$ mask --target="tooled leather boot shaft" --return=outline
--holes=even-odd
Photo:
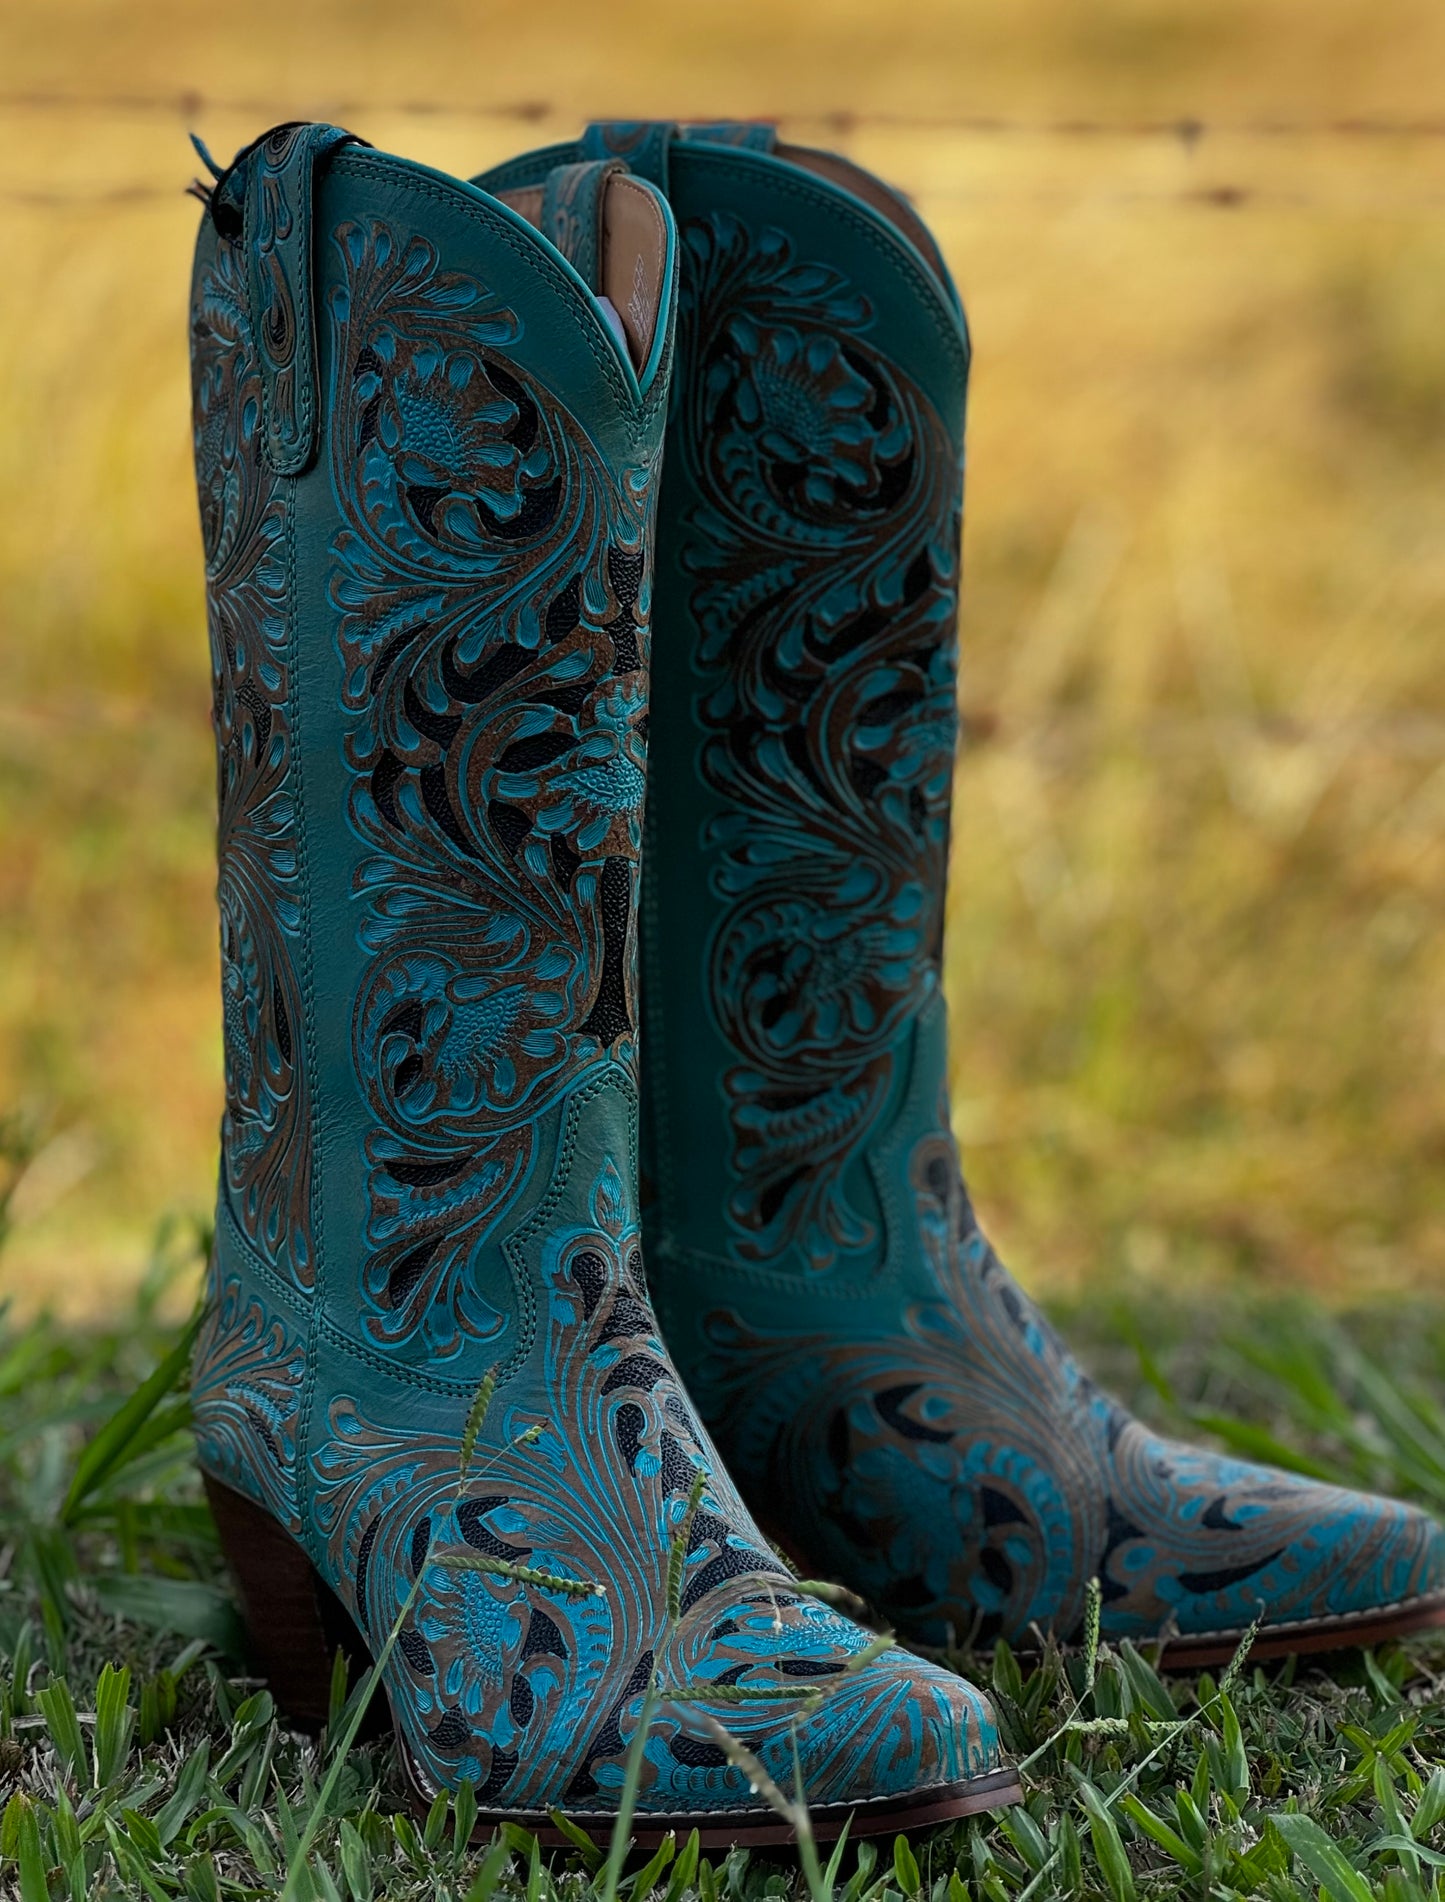
[[[250,148],[217,186],[198,252],[192,315],[194,413],[217,733],[222,974],[226,1068],[216,1292],[228,1359],[253,1335],[270,1369],[263,1392],[197,1393],[201,1428],[254,1496],[280,1501],[292,1490],[299,1395],[286,1396],[264,1286],[300,1336],[316,1327],[442,1369],[469,1392],[482,1366],[521,1350],[509,1271],[482,1251],[532,1177],[566,1097],[602,1071],[630,1076],[635,1059],[635,916],[644,778],[649,539],[662,385],[631,407],[612,339],[527,321],[490,282],[449,267],[424,227],[443,194],[377,155],[332,156],[351,141],[333,128],[285,127]],[[523,295],[541,290],[515,232],[504,233]],[[582,395],[580,420],[555,399],[537,368]],[[411,217],[367,215],[378,188]]]
[[[1107,1637],[1177,1631],[1188,1658],[1226,1657],[1259,1610],[1274,1650],[1445,1620],[1445,1534],[1419,1512],[1162,1439],[1097,1389],[988,1247],[968,1201],[949,1124],[949,1044],[940,973],[956,718],[958,546],[967,332],[936,246],[910,207],[845,159],[780,145],[767,127],[593,127],[579,152],[623,154],[669,193],[683,256],[677,378],[659,518],[658,613],[672,634],[656,673],[644,949],[648,1243],[657,1298],[671,1347],[749,1502],[809,1568],[843,1578],[924,1641],[1076,1630],[1090,1579],[1099,1579]]]
[[[192,312],[195,412],[217,718],[227,1095],[211,1306],[194,1373],[198,1449],[207,1474],[287,1527],[374,1654],[396,1633],[384,1678],[410,1779],[425,1794],[470,1779],[486,1814],[611,1813],[647,1686],[662,1680],[675,1702],[649,1733],[639,1803],[656,1817],[758,1811],[747,1781],[706,1733],[707,1716],[734,1714],[778,1777],[792,1775],[791,1717],[811,1795],[838,1808],[947,1791],[998,1769],[991,1714],[977,1692],[919,1660],[877,1659],[865,1633],[790,1584],[727,1477],[662,1348],[643,1273],[637,1182],[638,921],[647,745],[655,498],[668,386],[675,247],[659,194],[606,158],[576,158],[521,207],[313,127],[284,127],[248,149],[216,185],[198,249]],[[816,1708],[818,1678],[839,1679],[826,1710]]]

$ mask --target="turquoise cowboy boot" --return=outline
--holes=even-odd
[[[618,151],[667,191],[679,226],[682,272],[676,379],[659,514],[658,619],[644,923],[644,1170],[649,1267],[669,1349],[758,1521],[810,1571],[846,1580],[905,1632],[926,1641],[1077,1631],[1090,1579],[1100,1580],[1106,1636],[1168,1636],[1176,1664],[1224,1659],[1260,1613],[1259,1655],[1364,1643],[1445,1621],[1445,1536],[1421,1513],[1160,1439],[1093,1386],[999,1263],[973,1218],[950,1132],[940,958],[956,725],[955,622],[967,340],[962,312],[935,245],[906,204],[846,160],[776,144],[769,128],[614,126],[543,156],[540,166]],[[491,175],[491,190],[516,189],[536,158]]]
[[[790,1790],[796,1765],[821,1835],[906,1827],[1013,1800],[988,1704],[953,1674],[891,1651],[792,1581],[739,1501],[662,1348],[643,1279],[636,1181],[637,906],[647,725],[653,510],[672,352],[676,233],[663,198],[611,161],[546,176],[538,198],[556,245],[493,196],[317,125],[289,125],[261,137],[206,192],[192,298],[195,447],[205,547],[218,750],[226,1108],[210,1310],[193,1369],[197,1447],[259,1661],[295,1717],[320,1720],[338,1642],[379,1657],[404,1769],[420,1801],[471,1781],[485,1826],[512,1816],[556,1841],[550,1810],[605,1833],[639,1739],[638,1836],[699,1826],[705,1842],[783,1840],[788,1829],[754,1792],[719,1723]]]

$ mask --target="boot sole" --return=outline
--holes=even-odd
[[[982,1776],[899,1796],[808,1807],[814,1839],[821,1844],[833,1843],[847,1825],[851,1839],[940,1826],[974,1814],[1004,1808],[1022,1801],[1023,1794],[1017,1771],[1006,1767]],[[639,1850],[655,1849],[669,1834],[684,1840],[696,1829],[702,1849],[785,1847],[798,1841],[792,1825],[770,1808],[688,1811],[673,1814],[635,1813],[628,1841]],[[486,1841],[498,1825],[508,1821],[529,1830],[544,1848],[575,1847],[575,1840],[558,1828],[552,1811],[479,1811],[473,1843]],[[562,1813],[601,1849],[609,1844],[616,1813],[567,1810]],[[431,1801],[399,1736],[399,1749],[416,1813],[424,1816]]]
[[[1368,1612],[1294,1621],[1263,1629],[1243,1660],[1246,1664],[1306,1655],[1323,1656],[1372,1647],[1382,1643],[1445,1628],[1445,1596],[1445,1592],[1422,1595]],[[1157,1666],[1162,1671],[1185,1671],[1225,1665],[1232,1661],[1246,1633],[1242,1629],[1176,1636],[1165,1643]],[[1016,1654],[1033,1660],[1042,1655],[1042,1645],[1036,1629],[1010,1642]],[[1150,1633],[1127,1634],[1136,1645],[1153,1643]],[[919,1646],[926,1656],[945,1655],[935,1647]],[[1071,1649],[1079,1649],[1078,1637],[1060,1640]]]
[[[1422,1595],[1367,1612],[1296,1621],[1264,1628],[1251,1646],[1246,1662],[1265,1661],[1293,1655],[1318,1655],[1363,1648],[1445,1627],[1445,1592]],[[1241,1631],[1184,1635],[1167,1642],[1159,1664],[1165,1670],[1188,1670],[1226,1664],[1232,1659],[1245,1634]]]
[[[205,1473],[204,1488],[235,1583],[253,1658],[287,1715],[306,1731],[320,1730],[329,1717],[333,1663],[338,1648],[346,1654],[354,1673],[371,1663],[370,1649],[342,1604],[322,1580],[304,1551],[266,1510]],[[1006,1767],[972,1778],[902,1795],[809,1808],[815,1839],[833,1842],[848,1824],[854,1837],[932,1827],[1023,1800],[1017,1771]],[[797,1840],[792,1827],[772,1809],[758,1808],[635,1815],[630,1838],[638,1848],[656,1847],[667,1834],[698,1832],[702,1848],[784,1846]],[[485,1841],[502,1822],[525,1826],[545,1847],[569,1847],[573,1840],[554,1823],[552,1811],[479,1810],[473,1842]],[[425,1816],[434,1795],[424,1784],[385,1698],[374,1698],[363,1736],[384,1735],[389,1715],[411,1800],[418,1815]],[[566,1818],[596,1842],[607,1843],[615,1813],[568,1810]]]

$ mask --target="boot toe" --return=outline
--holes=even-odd
[[[634,1750],[641,1749],[637,1812],[655,1828],[687,1827],[700,1818],[748,1832],[776,1823],[751,1758],[790,1801],[800,1796],[823,1824],[857,1810],[855,1829],[867,1833],[866,1811],[885,1811],[891,1827],[1009,1801],[993,1712],[984,1696],[955,1674],[894,1647],[880,1651],[872,1634],[794,1586],[764,1546],[746,1547],[728,1522],[699,1511],[693,1527],[709,1531],[680,1582],[678,1615],[667,1616],[668,1585],[657,1570],[615,1568],[604,1589],[586,1590],[587,1571],[568,1547],[547,1545],[500,1494],[398,1513],[368,1551],[365,1572],[375,1634],[399,1611],[403,1616],[386,1681],[411,1777],[424,1797],[469,1779],[482,1810],[538,1820],[558,1805],[585,1826],[603,1827],[622,1801]]]
[[[888,1654],[860,1671],[798,1728],[804,1792],[818,1805],[847,1807],[863,1801],[939,1794],[997,1773],[1002,1766],[996,1721],[989,1701],[975,1687],[949,1671],[902,1652]]]
[[[1425,1513],[1401,1501],[1356,1492],[1165,1442],[1153,1442],[1148,1460],[1154,1486],[1170,1494],[1152,1503],[1134,1501],[1130,1516],[1161,1528],[1157,1540],[1144,1533],[1120,1544],[1111,1561],[1106,1591],[1106,1627],[1139,1616],[1152,1623],[1172,1622],[1185,1638],[1240,1633],[1259,1617],[1267,1634],[1321,1634],[1367,1621],[1404,1628],[1427,1620],[1434,1600],[1445,1612],[1445,1530]]]
[[[814,1600],[761,1606],[721,1621],[727,1635],[691,1661],[689,1700],[664,1715],[665,1727],[676,1726],[668,1748],[683,1763],[705,1753],[718,1767],[717,1797],[723,1801],[756,1800],[733,1764],[721,1732],[744,1747],[789,1798],[799,1792],[812,1811],[936,1796],[1001,1769],[998,1728],[989,1701],[956,1674],[895,1647],[870,1657],[871,1635]]]

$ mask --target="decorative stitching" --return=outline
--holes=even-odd
[[[531,1350],[535,1334],[536,1300],[534,1281],[525,1263],[524,1245],[545,1230],[564,1195],[575,1157],[583,1109],[606,1090],[618,1090],[627,1105],[629,1138],[628,1159],[628,1180],[635,1178],[638,1140],[638,1106],[636,1089],[623,1071],[614,1069],[583,1084],[567,1098],[562,1136],[553,1164],[553,1185],[528,1219],[501,1244],[512,1272],[521,1318],[518,1345],[497,1372],[498,1383],[505,1382],[520,1367]]]
[[[458,180],[454,190],[442,190],[435,182],[359,157],[349,150],[337,156],[331,173],[369,178],[405,196],[420,196],[461,212],[548,283],[550,291],[586,313],[587,322],[581,337],[608,387],[623,408],[634,444],[642,440],[660,399],[657,386],[641,396],[634,393],[619,369],[615,346],[602,334],[600,316],[578,298],[575,284],[560,271],[535,240],[513,225],[503,207],[472,198],[471,189]]]
[[[849,1198],[847,1171],[875,1137],[900,1086],[909,1024],[938,983],[954,747],[960,472],[946,425],[922,389],[875,345],[873,304],[862,288],[777,226],[752,227],[732,212],[716,211],[687,223],[680,317],[685,355],[676,435],[691,487],[678,534],[680,570],[696,578],[689,604],[695,636],[697,770],[715,800],[701,840],[715,902],[704,976],[710,1016],[732,1059],[721,1079],[728,1103],[733,1187],[725,1211],[739,1258],[767,1262],[795,1249],[816,1272],[877,1249],[873,1220]]]
[[[473,1254],[519,1202],[537,1162],[541,1121],[593,1067],[635,1062],[635,910],[644,787],[652,466],[613,471],[570,415],[503,350],[521,338],[521,321],[476,279],[441,270],[435,247],[374,220],[337,229],[345,282],[333,295],[332,481],[343,527],[333,539],[332,597],[343,676],[350,826],[367,851],[353,878],[367,967],[352,1019],[353,1067],[371,1119],[361,1326],[381,1346],[423,1335],[442,1357],[494,1333],[497,1317],[471,1270]]]
[[[1420,1609],[1445,1609],[1445,1590],[1411,1596],[1353,1612],[1331,1614],[1266,1624],[1259,1634],[1261,1640],[1272,1640],[1292,1634],[1334,1629],[1347,1630],[1366,1626]],[[1203,1643],[1238,1641],[1247,1627],[1241,1626],[1196,1632],[1173,1631],[1166,1641],[1166,1652],[1171,1645],[1192,1646]]]
[[[971,359],[956,316],[941,307],[937,281],[916,262],[911,248],[879,214],[876,222],[850,203],[840,189],[829,190],[795,169],[785,169],[781,162],[740,148],[697,141],[684,145],[690,161],[700,156],[703,166],[756,179],[764,168],[769,189],[799,199],[830,222],[844,222],[869,243],[889,269],[903,276],[925,303],[931,325],[950,358],[955,374],[964,379]],[[726,192],[719,192],[717,202],[726,203]]]
[[[218,1227],[224,1230],[232,1246],[240,1255],[251,1276],[262,1284],[268,1300],[283,1307],[296,1326],[304,1331],[315,1308],[314,1300],[300,1300],[296,1289],[283,1278],[250,1243],[225,1200],[218,1205]]]
[[[304,1029],[308,1063],[313,1077],[320,1075],[314,971],[314,904],[310,865],[309,830],[314,815],[307,799],[303,760],[300,679],[300,621],[295,561],[295,481],[294,477],[287,482],[287,558],[291,648],[294,656],[291,677],[294,702],[293,730],[297,737],[295,765],[298,818],[297,835],[303,899],[302,974]],[[310,1108],[310,1145],[315,1164],[310,1174],[310,1231],[313,1239],[314,1297],[306,1331],[306,1368],[298,1433],[300,1456],[296,1469],[296,1482],[305,1543],[315,1561],[314,1515],[307,1509],[309,1490],[306,1480],[317,1376],[316,1323],[329,1294],[326,1239],[320,1107],[313,1092]]]

